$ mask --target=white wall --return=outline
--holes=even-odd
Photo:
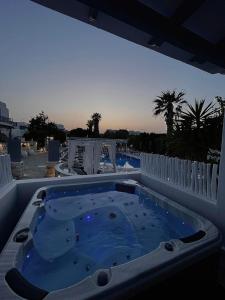
[[[16,224],[21,213],[21,209],[19,209],[19,205],[17,204],[18,198],[17,187],[15,182],[11,182],[13,183],[9,184],[3,188],[0,189],[0,252]]]
[[[8,118],[9,118],[9,111],[5,103],[0,101],[0,116],[2,116]]]
[[[16,125],[12,130],[11,132],[12,134],[12,138],[19,137],[17,138],[22,138],[25,132],[26,134],[27,130],[28,124],[24,122],[16,122],[15,121]],[[23,127],[23,129],[20,128]]]

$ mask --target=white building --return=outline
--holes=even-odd
[[[65,131],[65,128],[63,124],[56,124],[57,128],[60,130]]]
[[[15,138],[15,137],[22,138],[25,133],[26,133],[28,128],[28,124],[25,122],[14,122],[14,128],[12,130],[12,137]]]
[[[0,101],[0,136],[5,135],[3,136],[9,137],[11,129],[12,129],[14,125],[12,120],[9,117],[9,110],[6,105],[5,103]]]

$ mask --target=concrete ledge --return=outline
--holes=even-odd
[[[34,192],[41,187],[52,185],[70,184],[83,182],[84,183],[92,182],[96,182],[104,180],[108,180],[128,178],[139,180],[141,172],[131,172],[127,173],[122,173],[101,174],[89,175],[77,175],[65,177],[55,178],[44,178],[38,179],[18,180],[16,183],[18,188],[18,192],[20,196],[23,200],[20,201],[25,201],[27,204],[27,198],[29,198],[30,199]]]

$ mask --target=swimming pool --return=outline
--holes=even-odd
[[[121,153],[116,153],[116,166],[119,167],[124,167],[129,166],[135,168],[140,168],[140,159]],[[104,156],[103,158],[102,156],[101,162],[108,163],[110,163],[110,160],[108,156]]]
[[[216,228],[210,222],[165,198],[134,181],[115,181],[89,184],[60,186],[44,188],[37,191],[19,223],[10,243],[17,247],[10,262],[13,262],[6,275],[6,280],[12,290],[20,295],[29,299],[54,299],[58,297],[62,299],[72,299],[76,293],[78,299],[86,299],[118,290],[118,286],[124,285],[128,286],[133,280],[153,277],[166,266],[172,266],[171,261],[175,265],[190,254],[206,251],[208,246],[218,243],[219,234]],[[24,287],[18,290],[18,286]]]

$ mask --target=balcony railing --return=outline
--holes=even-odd
[[[218,165],[194,161],[186,160],[155,154],[151,154],[141,153],[141,171],[148,176],[156,177],[158,181],[159,180],[175,186],[191,193],[207,199],[208,200],[217,201],[218,175]]]

